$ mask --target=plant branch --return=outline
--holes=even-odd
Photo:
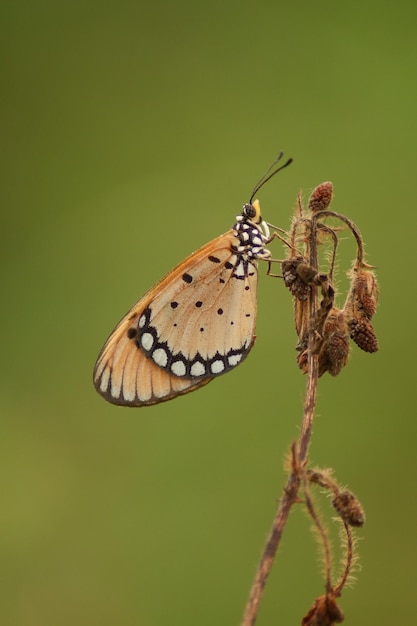
[[[363,350],[374,353],[378,348],[378,342],[370,320],[376,311],[378,299],[378,287],[372,267],[365,262],[363,240],[359,229],[348,217],[328,209],[333,193],[333,185],[327,181],[314,189],[308,202],[308,212],[304,214],[300,193],[287,242],[287,258],[281,262],[282,279],[293,297],[295,329],[298,337],[296,349],[298,353],[297,362],[301,371],[307,375],[302,422],[298,439],[292,446],[292,460],[283,494],[278,506],[269,536],[259,563],[241,624],[241,626],[254,626],[262,597],[292,506],[297,503],[305,503],[318,531],[323,545],[326,567],[325,594],[318,597],[303,619],[302,626],[334,625],[343,621],[343,615],[336,602],[346,584],[355,561],[354,537],[349,526],[361,527],[365,520],[363,509],[354,495],[345,488],[341,488],[331,477],[331,471],[308,470],[308,458],[317,398],[318,377],[326,372],[336,377],[349,359],[349,337]],[[333,493],[332,504],[343,522],[346,535],[344,568],[338,583],[334,586],[331,579],[331,552],[327,531],[316,512],[308,490],[308,481],[314,482]],[[338,308],[335,303],[336,292],[332,281],[339,239],[338,230],[323,223],[327,217],[341,221],[349,228],[357,243],[356,258],[349,273],[350,289],[343,309]],[[329,271],[325,274],[319,269],[318,245],[325,244],[324,254],[332,246]],[[276,231],[270,238],[276,237],[284,241]],[[273,262],[270,258],[268,274]]]
[[[310,323],[308,345],[308,366],[306,390],[301,431],[297,447],[293,449],[293,455],[292,470],[290,474],[277,510],[271,531],[266,543],[254,580],[241,624],[241,626],[253,626],[256,620],[262,595],[275,558],[286,523],[292,506],[299,501],[298,495],[301,479],[300,467],[305,465],[307,460],[317,396],[317,387],[319,370],[318,366],[317,341],[316,333],[313,322],[316,316],[318,305],[317,285],[312,284],[309,300],[309,317]],[[310,267],[317,268],[317,225],[313,221],[309,247]]]

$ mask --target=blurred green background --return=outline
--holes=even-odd
[[[316,184],[330,179],[335,185],[334,209],[348,213],[364,233],[369,261],[378,266],[382,300],[375,322],[381,349],[372,356],[354,349],[348,368],[336,379],[322,378],[311,455],[312,463],[335,468],[336,476],[358,495],[367,513],[367,524],[358,534],[362,568],[354,588],[345,591],[341,603],[348,624],[408,624],[415,613],[416,565],[416,523],[415,296],[407,270],[413,267],[417,220],[415,206],[417,8],[411,3],[274,1],[168,2],[40,2],[2,2],[2,225],[1,524],[1,624],[8,626],[108,625],[137,626],[238,625],[284,481],[283,459],[299,430],[305,381],[296,368],[291,301],[280,280],[268,279],[260,266],[258,339],[255,348],[243,366],[196,393],[150,408],[129,410],[108,405],[95,392],[90,379],[96,356],[113,325],[158,278],[193,250],[229,228],[257,180],[281,148],[296,161],[259,192],[265,218],[286,228],[300,187],[307,197]],[[292,514],[261,608],[258,624],[297,624],[324,586],[309,523],[299,506]],[[348,263],[354,247],[346,242]]]

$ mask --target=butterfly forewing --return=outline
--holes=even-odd
[[[144,296],[127,314],[112,333],[99,356],[94,373],[95,387],[106,399],[116,404],[138,406],[157,403],[196,389],[239,364],[251,349],[254,337],[256,317],[256,295],[257,273],[255,260],[243,261],[234,249],[240,243],[232,229],[199,249],[176,267]]]
[[[225,369],[234,365],[228,365],[227,354],[239,350],[245,351],[253,336],[256,312],[256,268],[249,263],[248,275],[234,275],[237,256],[230,254],[230,250],[223,250],[214,257],[216,260],[200,262],[197,266],[189,268],[187,272],[190,283],[183,283],[167,306],[164,292],[159,293],[149,306],[150,312],[148,324],[157,333],[160,360],[157,364],[179,375],[203,376],[217,374],[206,366],[218,353],[225,356]],[[188,364],[196,360],[205,365],[205,372],[198,374],[199,367],[190,370]],[[177,359],[187,367],[185,372],[182,367],[170,369],[170,364]]]

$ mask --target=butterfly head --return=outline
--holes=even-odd
[[[262,220],[259,200],[255,200],[253,203],[249,202],[244,205],[242,211],[242,217],[247,219],[257,224],[261,224]]]
[[[260,205],[258,198],[252,202],[244,204],[241,215],[237,217],[237,222],[243,222],[254,227],[268,240],[270,236],[270,232],[267,223],[262,219]]]

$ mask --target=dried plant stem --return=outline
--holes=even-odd
[[[304,498],[307,509],[312,519],[316,529],[319,535],[323,551],[325,567],[326,594],[332,592],[331,577],[331,555],[329,541],[326,531],[316,511],[308,490],[306,477],[304,477]]]
[[[291,507],[297,500],[297,496],[300,484],[300,480],[296,473],[292,472],[287,484],[276,515],[270,535],[265,546],[251,590],[242,621],[240,626],[251,626],[255,623],[259,608],[260,603],[265,585],[272,566]]]
[[[298,502],[298,496],[301,480],[299,468],[306,464],[307,460],[317,396],[317,387],[319,370],[318,365],[318,356],[316,348],[317,340],[316,333],[312,322],[315,318],[318,304],[317,286],[313,284],[309,301],[309,311],[310,327],[308,345],[308,367],[306,391],[304,405],[303,418],[300,435],[296,450],[293,450],[294,457],[291,471],[276,513],[272,528],[264,549],[254,580],[241,624],[241,626],[253,626],[256,620],[262,595],[292,506]],[[317,225],[313,221],[309,249],[310,263],[311,267],[317,267]]]
[[[308,366],[306,392],[305,396],[303,418],[299,441],[298,460],[300,465],[305,463],[307,458],[317,397],[317,387],[319,375],[318,358],[316,347],[317,338],[313,323],[315,319],[318,306],[318,300],[317,287],[312,285],[309,301],[309,320],[310,324],[308,344]],[[318,264],[317,253],[317,222],[312,221],[311,228],[311,235],[309,243],[310,266],[316,268]]]
[[[354,555],[353,551],[354,541],[353,537],[352,532],[348,524],[344,521],[344,527],[346,535],[347,540],[347,544],[346,561],[341,578],[336,586],[334,591],[335,595],[339,595],[346,584],[350,574],[354,560]]]
[[[319,219],[323,217],[333,217],[342,221],[348,226],[354,236],[356,240],[358,249],[357,258],[357,262],[359,266],[362,266],[364,261],[364,253],[363,240],[360,232],[358,228],[354,222],[344,215],[340,213],[334,211],[328,210],[321,210],[316,213],[313,217],[312,222],[315,223]]]

